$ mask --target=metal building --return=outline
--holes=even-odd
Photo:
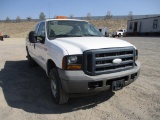
[[[127,27],[127,35],[160,35],[160,16],[155,16],[157,17],[151,17],[139,19],[136,19],[128,20]]]

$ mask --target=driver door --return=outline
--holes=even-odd
[[[34,47],[35,51],[36,59],[39,65],[44,69],[45,69],[45,65],[47,50],[47,48],[45,44],[45,22],[41,22],[39,26],[39,28],[36,34],[37,43],[36,41],[35,45],[35,49]]]

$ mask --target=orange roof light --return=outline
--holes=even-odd
[[[65,16],[56,16],[56,19],[67,19],[67,17]]]

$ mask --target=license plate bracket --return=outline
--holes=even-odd
[[[123,83],[126,81],[122,80],[117,80],[119,81],[113,81],[112,84],[112,91],[116,91],[122,89],[123,88],[125,84]]]

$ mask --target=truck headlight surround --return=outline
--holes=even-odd
[[[82,70],[82,63],[83,65],[82,55],[68,55],[63,57],[62,65],[62,69],[67,70]]]
[[[68,64],[78,63],[77,62],[77,56],[68,56],[67,58]]]

